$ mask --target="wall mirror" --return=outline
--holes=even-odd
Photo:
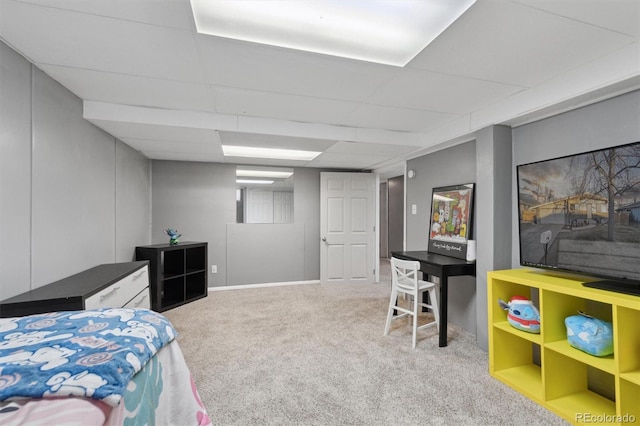
[[[261,167],[253,166],[236,166],[236,175],[237,223],[294,223],[293,197],[294,185],[294,172],[292,168]]]

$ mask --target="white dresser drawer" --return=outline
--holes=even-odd
[[[149,288],[147,287],[144,289],[130,301],[122,307],[129,308],[140,308],[149,309],[151,308],[150,303],[150,299]]]
[[[114,308],[123,307],[131,301],[144,290],[148,293],[149,279],[148,266],[145,266],[97,293],[85,299],[85,309],[92,309],[109,307]]]

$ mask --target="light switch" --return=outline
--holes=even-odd
[[[417,214],[417,208],[416,204],[413,204],[411,208],[412,214],[415,215]]]

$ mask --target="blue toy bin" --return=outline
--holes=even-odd
[[[590,316],[581,312],[578,315],[570,316],[565,319],[568,343],[573,347],[594,356],[601,357],[613,354],[613,332],[611,323]]]

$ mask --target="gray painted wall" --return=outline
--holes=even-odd
[[[288,224],[227,224],[227,286],[248,284],[305,281],[305,224],[300,222]]]
[[[295,223],[303,223],[305,232],[304,266],[305,270],[304,280],[320,280],[320,184],[320,174],[324,170],[308,168],[296,168],[294,182],[294,219]]]
[[[396,251],[402,251],[404,247],[404,221],[405,213],[404,204],[405,200],[404,197],[404,175],[388,179],[388,253],[386,257],[390,257],[391,252]]]
[[[378,227],[379,231],[379,256],[382,258],[389,258],[388,221],[388,186],[387,182],[380,182],[379,189],[379,223]]]
[[[511,128],[504,126],[490,126],[476,133],[476,156],[477,176],[475,222],[478,226],[474,234],[477,244],[476,273],[476,325],[475,332],[478,346],[485,350],[488,350],[487,272],[491,270],[509,268],[511,255],[511,237],[508,231],[511,227],[511,179],[512,141]]]
[[[114,138],[98,130],[82,118],[82,105],[80,100],[35,67],[33,74],[32,169],[32,283],[36,287],[49,283],[52,278],[61,278],[104,262],[104,259],[113,260],[115,251],[115,210],[114,206],[115,182],[115,143]]]
[[[245,265],[237,258],[237,247],[251,247],[257,251],[273,251],[275,236],[281,235],[276,225],[266,225],[257,239],[248,227],[232,234],[233,258],[228,260],[228,225],[235,223],[235,165],[151,161],[82,119],[82,102],[4,44],[0,43],[0,221],[3,225],[3,237],[0,244],[0,299],[4,299],[101,263],[131,261],[135,246],[168,241],[163,229],[172,226],[183,232],[183,240],[209,241],[209,262],[218,265],[218,274],[210,275],[210,286],[227,285],[227,265]],[[511,220],[511,243],[502,226],[518,215],[514,165],[616,145],[640,140],[640,91],[622,96],[516,128],[512,132],[513,160],[509,162],[508,129],[500,126],[488,128],[478,132],[477,141],[459,145],[408,161],[408,167],[418,175],[407,182],[407,250],[426,250],[432,187],[476,181],[476,219],[473,234],[478,241],[478,280],[469,277],[451,278],[449,320],[477,333],[482,348],[486,329],[486,269],[519,266],[517,221]],[[302,234],[303,280],[317,280],[320,275],[320,169],[295,169],[295,222],[286,238],[299,238],[291,243],[297,248]],[[283,281],[274,275],[262,274],[261,282]],[[270,270],[258,260],[255,269]],[[511,215],[504,215],[505,205],[510,204]],[[507,187],[511,187],[511,197],[503,196]],[[412,204],[416,204],[417,215],[410,214]]]
[[[430,225],[430,206],[433,187],[476,182],[476,150],[474,142],[469,142],[407,161],[407,168],[416,171],[416,177],[406,180],[406,250],[426,250],[428,245],[428,229]],[[472,277],[452,277],[449,281],[449,291],[448,320],[476,334],[476,299],[475,290],[476,280]],[[414,203],[418,212],[412,214],[411,208]],[[476,236],[476,227],[474,222],[472,236]]]
[[[151,161],[124,143],[116,141],[115,178],[115,221],[116,261],[121,262],[135,260],[135,246],[151,244]]]
[[[168,242],[168,237],[164,231],[168,228],[176,228],[182,235],[180,241],[199,241],[208,242],[209,265],[218,265],[218,274],[212,274],[209,267],[209,286],[226,285],[227,270],[226,269],[227,259],[226,255],[227,225],[236,221],[236,199],[235,166],[226,164],[170,161],[161,161],[153,160],[152,165],[152,240],[154,244]]]
[[[152,161],[152,227],[153,243],[169,241],[164,231],[168,227],[177,228],[182,235],[181,241],[204,241],[209,243],[209,265],[216,265],[218,273],[212,274],[209,266],[209,283],[211,287],[280,282],[318,280],[320,275],[320,169],[294,168],[294,224],[236,224],[236,200],[235,165],[231,164],[166,161]]]
[[[0,299],[10,297],[100,264],[132,260],[132,247],[150,242],[149,226],[150,214],[150,161],[82,118],[82,101],[5,45],[0,42],[0,157],[2,164],[0,171],[0,219],[3,224],[0,271]]]
[[[416,178],[407,181],[407,250],[426,250],[426,231],[430,214],[429,199],[432,187],[476,181],[475,219],[473,235],[478,244],[477,265],[477,280],[467,277],[451,279],[450,293],[449,320],[476,334],[478,346],[487,349],[487,313],[486,274],[489,270],[519,267],[517,208],[517,196],[515,184],[515,165],[628,143],[640,141],[640,90],[512,129],[505,126],[491,126],[476,133],[476,141],[456,146],[409,161],[406,168],[416,170]],[[417,214],[411,215],[411,204],[416,204]],[[449,170],[456,170],[456,175]]]
[[[0,300],[28,290],[31,286],[30,259],[31,233],[31,64],[0,41],[0,222],[3,227],[0,245]]]

